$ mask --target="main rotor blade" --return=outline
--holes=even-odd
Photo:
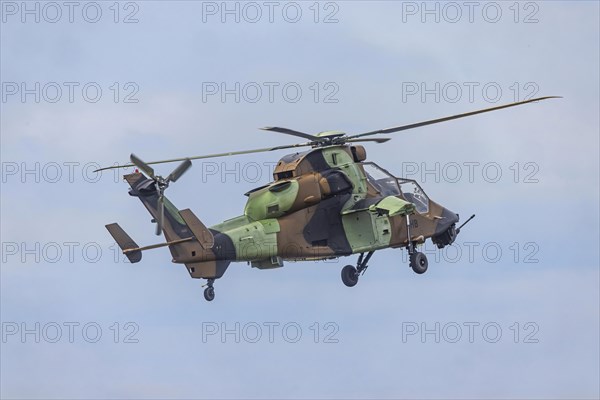
[[[132,153],[130,156],[130,159],[132,163],[147,174],[152,178],[154,178],[154,172],[153,168]]]
[[[350,139],[346,141],[349,142],[369,142],[384,143],[392,139],[390,138],[368,138],[364,139],[358,138],[356,139]]]
[[[277,127],[264,127],[259,129],[263,130],[277,132],[286,134],[303,138],[308,139],[314,141],[319,141],[323,139],[316,136],[301,132],[293,130],[287,128]]]
[[[170,181],[175,182],[190,168],[192,164],[190,160],[188,159],[187,159],[182,163],[168,176],[167,181]]]
[[[431,120],[400,126],[384,129],[349,136],[349,139],[357,138],[377,134],[387,134],[395,132],[407,130],[419,127],[443,122],[484,113],[520,105],[552,98],[561,98],[561,96],[548,96],[508,104],[480,110],[455,115]]]
[[[274,147],[240,151],[221,153],[190,157],[186,157],[163,160],[149,162],[143,163],[147,166],[150,165],[184,161],[189,159],[190,160],[213,158],[228,156],[272,151],[292,148],[312,146],[313,144],[309,142],[308,143],[304,143],[289,145],[278,146]],[[100,168],[94,171],[95,172],[112,169],[125,168],[134,166],[138,166],[142,171],[147,172],[137,164],[125,164],[123,165],[117,165]]]

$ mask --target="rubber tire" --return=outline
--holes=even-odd
[[[355,286],[358,282],[358,275],[357,270],[354,266],[350,265],[346,265],[341,271],[341,277],[343,282],[347,287],[351,287]]]
[[[422,274],[426,272],[428,267],[428,262],[427,258],[425,254],[421,252],[416,252],[411,255],[410,260],[410,265],[414,272],[418,274]]]
[[[212,287],[206,287],[204,291],[204,299],[205,297],[206,301],[210,301],[214,300],[215,296],[214,288]]]

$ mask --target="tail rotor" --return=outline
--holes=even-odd
[[[164,217],[164,192],[168,187],[170,182],[176,182],[192,165],[190,159],[186,159],[165,178],[159,175],[155,175],[153,168],[132,153],[130,157],[131,162],[150,177],[154,181],[158,195],[156,226],[156,235],[160,235],[162,232]]]

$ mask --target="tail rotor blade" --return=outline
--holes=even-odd
[[[151,167],[134,154],[132,153],[130,157],[131,162],[141,170],[147,174],[152,178],[154,178],[154,171],[152,167]]]
[[[156,235],[159,236],[161,235],[162,231],[164,216],[164,204],[163,195],[162,192],[159,196],[157,205],[158,209],[158,213],[156,221]]]
[[[170,181],[175,182],[191,167],[192,163],[189,159],[187,159],[182,163],[168,176],[167,181]]]

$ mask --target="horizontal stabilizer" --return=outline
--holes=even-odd
[[[131,249],[137,249],[138,247],[137,243],[116,223],[105,225],[107,229],[131,263],[136,263],[140,261],[142,257],[142,252],[139,250],[129,251],[125,251]]]
[[[179,213],[196,238],[204,249],[209,249],[213,247],[214,242],[214,238],[212,234],[206,227],[195,215],[189,208],[184,210],[180,210]]]

